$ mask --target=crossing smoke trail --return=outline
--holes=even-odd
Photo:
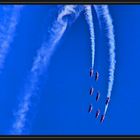
[[[11,7],[13,8],[11,10],[10,7],[7,6],[6,8],[6,6],[2,9],[4,9],[4,13],[7,13],[3,15],[5,16],[4,17],[3,21],[0,21],[3,23],[0,23],[1,24],[0,27],[0,70],[2,70],[4,63],[6,57],[8,53],[10,45],[12,42],[14,37],[17,24],[18,24],[21,10],[23,7],[24,6],[19,6],[15,5]],[[10,13],[6,12],[9,10]]]
[[[114,30],[113,26],[112,19],[109,12],[108,6],[106,5],[96,6],[95,4],[94,8],[95,7],[98,17],[102,18],[104,22],[106,27],[104,28],[106,28],[109,46],[110,47],[109,50],[110,59],[109,74],[109,81],[108,85],[107,98],[109,98],[110,99],[113,86],[114,79],[115,65],[116,62],[115,57],[115,43]],[[108,103],[105,107],[104,114],[105,115],[107,111],[108,105]]]
[[[25,128],[25,124],[27,119],[27,113],[29,112],[31,105],[31,99],[35,94],[36,91],[35,91],[39,81],[39,76],[44,73],[43,72],[46,68],[54,51],[55,51],[56,47],[57,44],[62,37],[67,27],[69,21],[68,20],[67,16],[73,14],[75,14],[75,17],[78,17],[78,14],[75,10],[76,6],[72,5],[67,5],[63,7],[61,12],[59,13],[57,18],[53,25],[52,26],[51,30],[51,34],[48,41],[44,41],[44,42],[38,52],[35,60],[31,69],[29,77],[29,84],[28,82],[26,86],[25,84],[25,88],[23,100],[21,101],[17,112],[16,113],[16,117],[15,121],[12,126],[12,130],[11,133],[14,134],[22,134]]]
[[[94,64],[95,54],[95,39],[94,30],[94,26],[92,14],[92,7],[89,5],[85,5],[85,14],[86,20],[89,26],[90,35],[91,43],[92,57],[92,68],[94,68]]]

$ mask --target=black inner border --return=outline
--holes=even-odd
[[[90,3],[95,4],[140,4],[140,0],[0,0],[0,4],[92,4]]]

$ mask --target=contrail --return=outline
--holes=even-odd
[[[102,15],[102,11],[100,9],[100,5],[93,5],[94,8],[96,13],[99,25],[99,26],[101,30],[101,25],[100,16]]]
[[[107,35],[108,39],[109,47],[109,55],[110,59],[109,74],[109,81],[108,86],[107,97],[110,99],[113,86],[114,80],[115,64],[116,63],[115,56],[115,42],[114,29],[112,20],[111,16],[109,12],[108,6],[106,5],[103,5],[99,6],[93,6],[96,7],[96,11],[98,15],[101,19],[102,16],[103,23],[104,22]],[[105,107],[104,114],[105,115],[107,111],[108,105],[108,103]]]
[[[92,54],[92,68],[94,68],[94,64],[95,54],[95,42],[94,27],[93,18],[92,14],[92,10],[91,5],[87,5],[83,6],[85,7],[85,14],[86,20],[88,24],[90,33],[91,46]]]
[[[13,40],[15,34],[17,23],[18,25],[21,9],[24,7],[22,6],[15,5],[11,7],[13,8],[11,10],[7,5],[7,7],[5,6],[3,7],[4,11],[4,17],[3,21],[0,21],[3,23],[0,23],[0,70],[2,70],[4,66],[3,66],[7,55],[9,51],[9,48]],[[8,14],[7,12],[8,10]]]
[[[72,14],[76,14],[75,17],[77,14],[75,10],[76,6],[77,5],[67,5],[63,7],[58,15],[58,16],[56,20],[53,24],[51,30],[51,34],[47,42],[45,40],[38,52],[30,72],[29,79],[28,83],[26,83],[24,91],[24,95],[23,99],[20,103],[18,110],[16,113],[16,117],[15,121],[12,126],[12,130],[11,133],[14,134],[22,134],[25,128],[25,124],[27,121],[27,113],[29,112],[31,105],[31,99],[36,93],[36,88],[38,85],[39,80],[39,76],[43,74],[43,73],[47,67],[51,57],[56,48],[56,46],[62,37],[67,27],[68,23],[68,18],[67,16]]]

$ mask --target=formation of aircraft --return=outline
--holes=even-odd
[[[100,109],[98,109],[95,114],[95,118],[97,119],[99,117],[100,113]],[[98,70],[95,74],[95,81],[98,81],[99,77],[99,73]],[[88,112],[91,113],[93,109],[93,105],[91,103],[89,106]],[[93,68],[90,68],[90,77],[93,77],[94,75],[94,73]],[[101,117],[100,122],[101,124],[103,122],[105,118],[105,114],[104,113]],[[92,94],[93,96],[94,90],[94,89],[95,88],[91,87],[89,92],[91,96]],[[96,97],[96,101],[98,101],[100,97],[100,93],[98,90]],[[108,104],[110,100],[110,97],[107,97],[106,102],[105,100],[105,105],[109,105]]]

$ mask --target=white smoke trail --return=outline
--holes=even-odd
[[[8,11],[12,13],[8,13],[5,15],[4,13],[4,18],[0,26],[0,70],[2,70],[5,60],[6,57],[9,51],[9,48],[13,40],[15,34],[17,23],[18,25],[21,9],[24,7],[22,6],[18,6],[16,5],[12,7],[12,10]],[[4,6],[6,7],[3,8],[5,13],[9,10],[8,7]]]
[[[94,8],[96,13],[99,25],[99,26],[101,30],[101,21],[99,20],[101,15],[102,15],[102,12],[99,7],[101,6],[99,5],[93,5]]]
[[[40,74],[41,75],[48,64],[52,55],[56,48],[56,46],[59,41],[62,37],[66,29],[68,24],[68,20],[64,20],[64,17],[70,14],[76,13],[75,9],[73,9],[77,6],[71,5],[67,5],[65,6],[64,6],[62,11],[59,14],[57,18],[57,19],[52,26],[51,30],[51,34],[49,38],[49,41],[43,43],[41,48],[39,50],[36,58],[33,64],[30,74],[29,79],[29,83],[26,85],[24,93],[25,95],[19,106],[18,110],[16,113],[16,119],[14,123],[13,124],[11,133],[14,134],[21,134],[23,133],[23,129],[25,129],[25,123],[27,119],[27,114],[29,111],[31,104],[31,96],[32,98],[35,94],[35,92],[38,82]]]
[[[96,10],[100,18],[102,15],[102,18],[105,24],[105,26],[107,33],[108,40],[109,46],[109,53],[110,59],[109,74],[109,81],[108,86],[107,97],[109,97],[110,99],[111,95],[111,94],[113,86],[114,80],[115,64],[116,63],[115,56],[115,42],[114,29],[112,19],[110,15],[109,10],[107,5],[103,5],[99,6],[93,6],[96,7]],[[105,107],[104,114],[105,115],[107,111],[108,105],[108,103]]]
[[[92,14],[92,10],[91,5],[85,5],[85,14],[86,20],[89,26],[90,36],[91,43],[92,57],[92,68],[94,68],[94,64],[95,54],[95,42],[94,27],[93,18]]]

